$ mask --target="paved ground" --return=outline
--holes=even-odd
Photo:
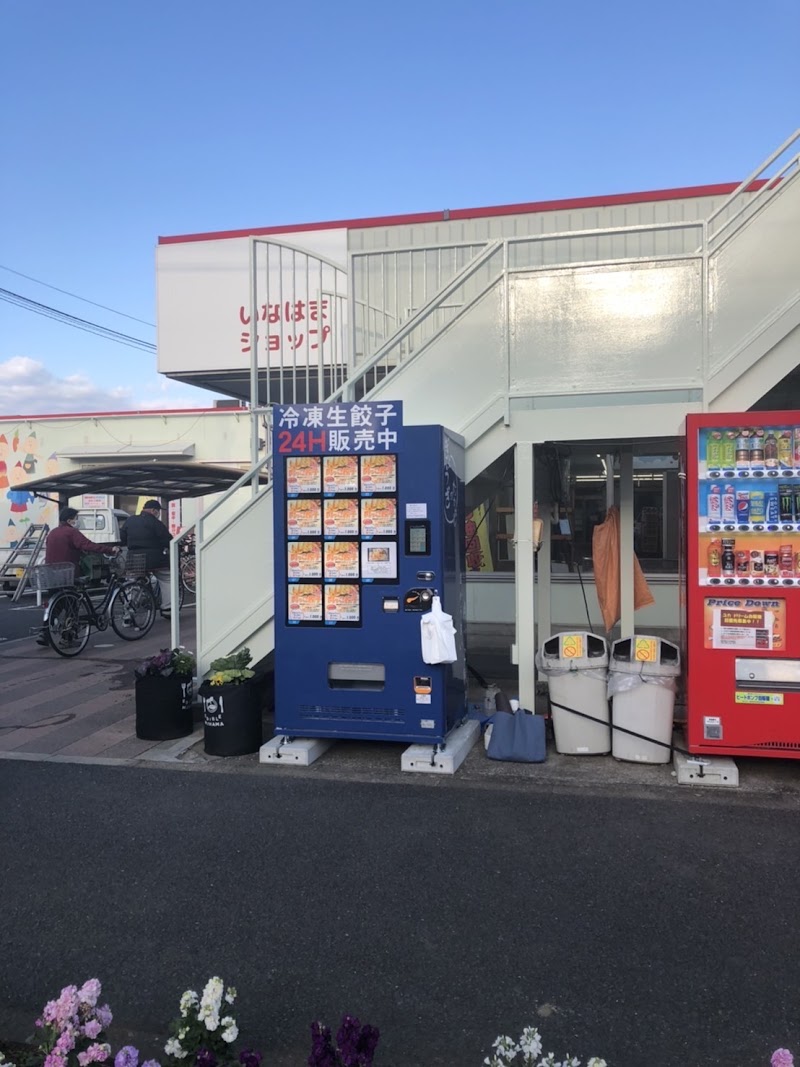
[[[135,739],[133,669],[140,659],[169,644],[168,626],[160,620],[146,640],[130,645],[104,633],[77,659],[65,660],[25,639],[0,645],[0,1036],[22,1038],[42,999],[68,982],[99,973],[118,1012],[118,1040],[129,1031],[156,1053],[153,1035],[162,1030],[183,987],[218,971],[242,990],[241,1023],[271,1067],[299,1067],[309,1053],[304,1034],[311,1018],[355,1010],[384,1030],[380,1067],[465,1067],[480,1063],[496,1031],[539,1022],[549,1046],[583,1055],[605,1053],[611,1067],[757,1067],[779,1043],[800,1045],[797,857],[800,852],[800,760],[740,760],[740,790],[703,790],[677,786],[671,766],[640,766],[602,757],[565,757],[551,751],[545,765],[495,764],[478,744],[454,778],[401,773],[399,745],[341,741],[310,768],[264,766],[254,755],[224,760],[204,754],[200,724],[191,738],[158,744]],[[476,662],[491,681],[503,674],[503,662],[488,655]]]

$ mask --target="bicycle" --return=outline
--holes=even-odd
[[[128,551],[126,561],[126,574],[133,580],[139,582],[148,587],[154,599],[156,609],[164,618],[168,617],[169,609],[162,609],[162,594],[160,581],[154,570],[147,565],[147,554],[139,551]],[[183,606],[185,598],[185,588],[182,582],[178,584],[178,610],[180,611]]]
[[[130,641],[142,639],[152,628],[156,615],[156,601],[148,583],[139,579],[127,579],[118,572],[120,563],[112,563],[108,584],[99,603],[92,599],[84,579],[76,578],[74,564],[44,564],[33,569],[33,588],[47,592],[58,589],[49,601],[44,615],[43,624],[50,644],[56,653],[65,657],[77,656],[87,646],[92,628],[102,632],[110,625],[120,639]]]

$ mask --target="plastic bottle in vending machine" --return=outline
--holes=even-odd
[[[738,490],[736,493],[736,523],[745,524],[750,522],[750,490]]]
[[[719,469],[721,465],[722,435],[721,431],[709,431],[706,443],[706,463],[709,470]]]
[[[779,508],[779,517],[781,522],[791,522],[794,518],[794,496],[792,483],[782,483],[778,485]]]
[[[779,576],[782,578],[790,578],[794,577],[794,559],[793,546],[790,544],[780,546],[779,551]]]
[[[750,445],[748,432],[745,430],[740,430],[735,443],[735,465],[737,468],[746,469],[750,467]],[[796,446],[800,445],[800,441],[797,441]]]
[[[765,491],[758,489],[754,489],[750,491],[750,522],[756,524],[762,524],[766,522],[766,502]]]
[[[707,573],[708,577],[720,577],[722,566],[722,541],[716,538],[711,540],[708,546],[707,559]]]
[[[724,433],[721,444],[721,464],[723,468],[727,469],[735,467],[736,447],[736,432],[728,430]]]
[[[735,577],[735,538],[722,539],[721,572],[723,577]]]
[[[793,451],[792,466],[800,468],[800,427],[794,427],[793,432]]]
[[[710,485],[707,498],[707,518],[709,523],[714,524],[719,524],[722,520],[722,504],[721,487],[718,485]]]
[[[764,443],[764,466],[768,469],[776,469],[778,466],[778,442],[773,431],[771,429],[767,434]]]
[[[725,485],[722,494],[722,519],[723,523],[734,523],[736,520],[736,495],[734,485]]]
[[[793,434],[792,430],[781,430],[778,436],[778,463],[780,468],[791,468],[793,465]]]
[[[765,502],[766,522],[773,525],[778,523],[780,519],[779,495],[777,490],[773,488],[765,491]]]
[[[763,429],[759,428],[751,431],[750,446],[750,466],[754,469],[760,469],[764,467],[765,459],[765,453],[764,446],[765,442]]]

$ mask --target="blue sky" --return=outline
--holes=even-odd
[[[154,250],[159,235],[518,202],[742,180],[800,124],[796,76],[800,21],[798,0],[765,0],[764,4],[677,0],[667,6],[620,0],[602,4],[501,0],[493,4],[450,0],[276,4],[267,0],[114,0],[4,0],[0,14],[0,264],[142,319],[155,323]],[[153,355],[113,344],[0,302],[0,414],[204,403],[210,396],[159,378]],[[155,331],[0,270],[0,287],[153,342]]]

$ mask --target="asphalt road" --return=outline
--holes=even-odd
[[[268,1067],[300,1067],[308,1055],[307,1025],[316,1017],[334,1023],[347,1010],[380,1027],[379,1067],[478,1067],[496,1034],[539,1023],[548,1049],[580,1055],[603,1054],[611,1067],[745,1067],[766,1064],[775,1046],[800,1046],[797,797],[745,800],[730,793],[621,794],[465,785],[439,778],[394,785],[314,778],[310,772],[222,773],[0,761],[0,1035],[16,1036],[63,984],[99,975],[115,1014],[116,1049],[130,1028],[141,1036],[165,1031],[182,991],[216,973],[239,988],[238,1017],[244,1040],[263,1050]]]

